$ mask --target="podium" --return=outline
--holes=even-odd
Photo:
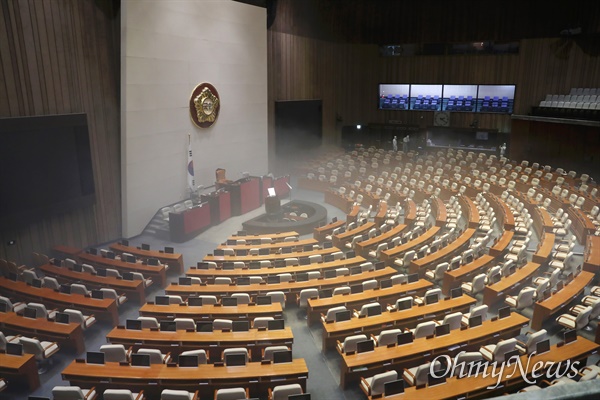
[[[210,205],[207,203],[201,203],[201,204],[190,209],[174,213],[169,213],[169,222],[170,238],[172,242],[181,243],[189,240],[196,236],[211,225]]]
[[[246,213],[260,207],[262,201],[261,190],[261,179],[258,177],[250,177],[246,178],[243,178],[230,184],[224,184],[224,188],[231,194],[231,216],[238,216]]]
[[[211,225],[217,225],[231,217],[231,195],[228,191],[221,189],[210,193],[201,195],[201,201],[210,204],[210,215]]]

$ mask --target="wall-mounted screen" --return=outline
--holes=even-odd
[[[478,88],[477,85],[444,85],[443,92],[442,109],[445,111],[450,111],[454,112],[459,111],[473,112],[476,111],[476,106],[477,92]]]
[[[492,112],[507,113],[511,114],[513,111],[514,103],[515,85],[479,85],[477,103],[478,103],[478,107],[477,111],[482,112]]]
[[[413,85],[410,85],[410,110],[426,110],[435,111],[440,110],[441,105],[442,91],[443,85],[428,85],[417,84]]]
[[[379,109],[385,109],[408,110],[409,108],[410,84],[381,84],[379,87]]]

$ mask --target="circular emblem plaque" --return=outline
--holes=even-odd
[[[189,105],[190,109],[190,118],[197,127],[202,128],[208,128],[214,124],[218,116],[220,108],[220,99],[217,91],[210,83],[200,83],[192,92]]]

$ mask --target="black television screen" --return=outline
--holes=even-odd
[[[213,330],[213,322],[211,321],[197,321],[196,324],[196,332],[212,332]]]
[[[71,293],[71,289],[70,285],[62,284],[61,284],[59,288],[59,292],[65,294],[69,294]]]
[[[323,261],[326,262],[331,262],[335,261],[335,257],[333,255],[329,254],[330,255],[324,255],[323,257]]]
[[[271,296],[262,295],[258,295],[256,298],[256,304],[259,305],[270,305],[272,304],[272,300]]]
[[[131,330],[142,330],[142,321],[138,320],[128,319],[126,321],[126,329]]]
[[[443,325],[436,326],[435,329],[435,336],[441,336],[446,335],[450,333],[450,325],[448,324],[441,324]]]
[[[367,316],[373,316],[380,315],[382,311],[381,307],[382,306],[378,304],[368,307],[367,308]]]
[[[411,308],[412,306],[412,300],[409,298],[406,299],[401,301],[397,303],[397,309],[398,311],[402,310],[406,310]]]
[[[147,263],[150,266],[159,266],[160,264],[160,260],[156,258],[148,258]],[[133,261],[130,262],[135,262],[135,256],[133,260]]]
[[[425,296],[425,304],[433,304],[438,302],[439,300],[439,295],[436,293],[432,294],[430,294]]]
[[[42,285],[43,283],[41,279],[34,278],[33,280],[32,278],[31,286],[35,287],[36,288],[42,288]]]
[[[246,249],[237,249],[235,252],[236,256],[247,256],[248,254],[248,250]]]
[[[413,336],[412,332],[404,332],[397,335],[397,345],[399,345],[408,344],[413,342]]]
[[[498,315],[499,319],[502,319],[510,316],[510,308],[509,306],[505,306],[498,309]]]
[[[333,294],[333,289],[329,288],[325,289],[323,289],[319,290],[319,297],[320,299],[333,297],[332,296]]]
[[[433,386],[445,383],[446,381],[446,376],[444,375],[440,377],[436,375],[435,377],[432,373],[428,374],[428,379],[427,386]]]
[[[168,296],[164,296],[159,295],[155,296],[155,304],[158,305],[169,305],[169,298]]]
[[[310,265],[311,263],[309,258],[307,257],[300,257],[299,260],[299,265],[301,266]]]
[[[336,322],[349,321],[351,318],[351,311],[349,310],[343,310],[345,311],[340,311],[335,313],[335,320]]]
[[[385,397],[392,396],[394,395],[403,393],[405,388],[404,381],[403,379],[399,379],[397,380],[391,381],[384,383],[384,395]]]
[[[459,287],[451,289],[450,296],[451,298],[455,298],[460,297],[462,296],[463,292],[461,287]]]
[[[95,202],[95,190],[93,169],[86,114],[64,114],[0,119],[0,225],[4,228],[23,226],[46,217],[68,212],[74,209],[89,207]]]
[[[91,297],[95,299],[104,299],[104,292],[100,290],[94,289],[91,292]]]
[[[259,255],[269,255],[270,253],[270,249],[268,248],[259,248]]]
[[[374,263],[375,270],[381,270],[385,268],[385,262],[381,261],[378,261]]]
[[[308,281],[308,273],[306,272],[298,272],[300,273],[296,273],[296,280],[297,282],[301,282]]]
[[[223,262],[222,265],[222,269],[225,270],[234,270],[234,263],[232,262]]]
[[[3,302],[4,303],[0,303],[0,312],[4,313],[8,312],[8,306],[7,304]]]
[[[96,272],[97,276],[104,277],[108,276],[107,275],[106,269],[102,268],[96,268]],[[125,275],[123,273],[123,279],[125,279]]]
[[[275,268],[282,268],[286,267],[286,261],[284,260],[275,260],[273,263]]]
[[[236,321],[232,321],[232,331],[235,332],[242,332],[249,331],[250,326],[249,321],[245,320],[240,320]]]
[[[61,312],[58,312],[55,317],[55,321],[58,323],[68,324],[70,320],[69,318],[69,314]]]
[[[88,351],[86,354],[86,362],[90,364],[104,364],[105,360],[104,353],[102,352]]]
[[[6,354],[13,355],[17,355],[19,356],[23,354],[23,345],[19,343],[15,343],[10,342],[6,343]]]
[[[419,274],[417,273],[413,273],[415,274],[409,274],[407,277],[407,282],[409,283],[413,283],[418,281],[419,279]]]
[[[133,353],[135,354],[131,354],[131,364],[132,366],[136,366],[149,367],[150,365],[150,355],[148,354],[141,354]]]
[[[273,352],[273,362],[274,364],[281,363],[288,363],[292,362],[292,353],[291,349],[286,351],[277,351]]]
[[[192,283],[191,277],[179,277],[178,282],[179,285],[190,286]]]
[[[546,339],[536,343],[536,354],[542,354],[550,351],[550,340],[548,339]]]
[[[134,280],[134,276],[132,272],[123,272],[122,275],[123,280],[127,280],[132,281]]]
[[[214,249],[213,253],[215,257],[216,256],[224,256],[224,250],[222,249]]]
[[[275,320],[271,320],[267,321],[267,329],[270,330],[283,330],[285,326],[285,324],[284,319],[273,319]]]
[[[389,288],[393,286],[393,283],[391,279],[382,279],[379,283],[379,287],[382,289]]]
[[[197,367],[199,362],[198,357],[198,355],[180,355],[178,358],[178,366],[181,367]]]
[[[470,328],[482,325],[482,315],[475,315],[477,316],[473,316],[469,317],[468,323]]]
[[[504,353],[504,358],[505,362],[508,362],[512,358],[516,357],[518,358],[520,354],[518,349],[514,349]],[[513,359],[512,361],[514,362],[515,360]]]
[[[283,254],[287,254],[292,253],[293,249],[292,247],[288,246],[281,248],[281,253]]]
[[[334,270],[325,270],[324,274],[324,278],[326,279],[335,278],[337,276],[337,272]]]
[[[98,251],[97,248],[93,248],[93,247],[88,249],[88,253],[94,255],[98,255]]]
[[[271,275],[267,277],[267,283],[270,284],[276,284],[280,283],[280,277],[276,275]]]
[[[80,264],[74,264],[72,268],[74,270],[72,271],[78,272],[82,272],[83,270],[83,266]]]
[[[143,242],[141,245],[141,249],[144,250],[149,251],[150,249],[150,245],[148,244],[143,244]]]
[[[355,251],[349,251],[345,254],[345,258],[348,259],[356,257],[356,255]]]
[[[235,297],[222,297],[221,302],[223,306],[237,306],[238,304],[238,299]]]
[[[38,318],[37,317],[37,311],[35,308],[28,306],[26,306],[24,310],[24,317],[34,319]]]
[[[564,342],[565,344],[573,342],[577,340],[577,332],[575,329],[571,329],[564,332]]]
[[[236,284],[239,285],[250,285],[250,277],[238,277],[236,280]]]
[[[246,365],[246,355],[244,354],[227,354],[225,357],[225,365],[230,366],[242,366]]]
[[[362,267],[358,266],[354,266],[350,268],[350,274],[353,275],[361,274],[362,272]]]
[[[361,284],[358,284],[350,286],[351,292],[351,294],[362,293],[363,291],[363,285]]]
[[[176,322],[174,321],[160,321],[160,331],[171,332],[175,332],[176,330]]]
[[[323,243],[323,247],[324,249],[328,249],[333,247],[333,243],[330,241]]]
[[[367,352],[375,350],[374,349],[374,344],[373,340],[369,339],[367,340],[360,341],[356,343],[357,348],[356,352],[359,353]]]

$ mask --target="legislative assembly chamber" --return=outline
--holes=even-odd
[[[597,399],[600,395],[600,193],[600,1],[525,2],[309,0],[1,0],[0,11],[0,399],[49,400],[179,400],[540,399]]]

